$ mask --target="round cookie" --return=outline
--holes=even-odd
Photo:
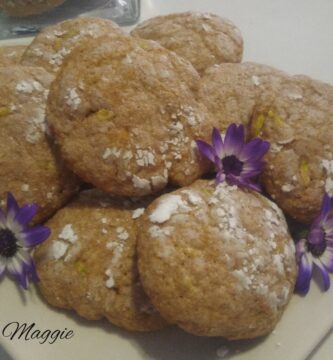
[[[134,36],[157,41],[164,47],[177,53],[177,54],[190,61],[197,71],[202,72],[211,65],[226,62],[241,62],[243,51],[243,40],[239,29],[229,20],[212,14],[192,12],[186,12],[184,13],[178,13],[162,16],[158,16],[147,20],[137,26],[131,33]]]
[[[26,46],[20,45],[16,45],[18,46],[8,46],[0,47],[0,67],[19,64],[21,60],[22,55],[25,50]]]
[[[167,320],[196,335],[207,336],[221,336],[231,339],[244,339],[265,335],[274,329],[292,295],[296,276],[296,262],[294,252],[294,244],[290,236],[282,211],[272,202],[258,193],[245,191],[225,183],[216,185],[214,181],[199,180],[190,186],[162,196],[150,205],[141,219],[141,230],[138,242],[138,256],[139,272],[143,286],[154,305]]]
[[[300,222],[311,223],[320,211],[321,202],[324,192],[333,195],[333,95],[333,86],[317,81],[305,76],[294,76],[283,82],[271,96],[259,100],[251,124],[252,135],[258,135],[270,142],[271,146],[266,158],[268,164],[262,176],[262,180],[266,190],[285,212]]]
[[[45,108],[48,89],[54,77],[41,68],[17,66],[0,67],[0,198],[0,204],[4,205],[8,190],[12,192],[20,205],[27,203],[38,203],[39,211],[33,222],[38,223],[49,216],[66,202],[77,190],[78,182],[75,176],[67,170],[47,134],[47,125],[45,121]]]
[[[82,17],[80,18],[72,19],[61,22],[55,25],[44,28],[35,38],[23,54],[21,64],[31,66],[40,66],[52,73],[57,73],[67,55],[79,44],[89,39],[95,39],[101,35],[112,34],[118,35],[122,34],[125,36],[120,27],[111,21],[105,19],[89,17]]]
[[[60,5],[66,1],[64,0],[9,0],[11,1],[5,0],[0,0],[0,8],[12,16],[24,17],[39,14],[45,12],[54,8]]]
[[[137,231],[135,221],[144,212],[144,208],[139,208],[129,201],[112,199],[106,194],[96,190],[91,190],[80,193],[80,197],[58,212],[47,224],[52,232],[50,238],[37,249],[34,256],[36,263],[37,272],[40,278],[39,287],[44,297],[51,305],[66,309],[73,309],[81,316],[90,320],[97,320],[105,317],[112,323],[130,330],[143,331],[149,331],[158,329],[167,325],[150,303],[143,290],[140,282],[136,265],[136,251]]]
[[[72,169],[86,181],[105,191],[116,195],[129,196],[142,196],[164,189],[168,182],[182,186],[192,182],[206,172],[209,165],[199,154],[194,139],[201,138],[208,140],[213,124],[206,108],[194,99],[199,76],[190,63],[154,42],[120,36],[118,37],[101,37],[98,42],[94,41],[88,42],[73,51],[64,64],[57,78],[52,84],[48,104],[48,119],[52,130],[60,146],[62,155]]]
[[[205,104],[216,120],[221,131],[225,131],[231,123],[241,123],[247,126],[253,114],[256,105],[262,96],[269,96],[277,92],[281,83],[287,80],[289,76],[281,71],[265,65],[247,62],[239,64],[222,64],[213,66],[207,70],[200,80],[200,84],[198,92],[198,100]]]

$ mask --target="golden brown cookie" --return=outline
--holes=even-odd
[[[239,29],[229,20],[212,14],[193,12],[185,12],[159,16],[149,19],[138,25],[131,33],[134,36],[157,41],[166,48],[175,52],[179,55],[191,62],[198,72],[202,72],[211,65],[226,62],[241,62],[243,51],[243,40]]]
[[[44,28],[35,38],[23,54],[21,63],[25,65],[42,67],[52,73],[56,73],[59,69],[67,55],[79,44],[89,39],[95,39],[101,35],[124,34],[118,25],[109,20],[99,18],[85,17],[72,19],[61,22],[55,25]]]
[[[116,195],[133,196],[142,196],[161,190],[170,182],[177,185],[189,184],[202,175],[207,170],[207,162],[200,157],[194,139],[200,138],[207,139],[211,134],[212,122],[206,108],[194,99],[199,76],[190,63],[151,41],[120,36],[118,37],[101,37],[98,42],[93,40],[76,49],[67,59],[51,88],[48,104],[48,117],[50,126],[60,146],[62,155],[73,171],[88,182],[105,191]]]
[[[289,76],[286,73],[266,65],[247,62],[239,64],[222,64],[213,66],[207,70],[201,79],[198,94],[198,100],[205,104],[214,117],[221,131],[225,131],[231,123],[241,123],[247,126],[255,110],[255,107],[261,97],[270,96],[276,92],[281,82]]]
[[[9,0],[11,1],[5,0],[0,0],[0,9],[2,9],[6,12],[12,16],[24,17],[39,14],[48,11],[60,5],[66,1],[64,0]]]
[[[18,45],[14,46],[8,46],[0,47],[0,67],[4,66],[20,64],[19,63],[21,60],[22,55],[25,50],[26,46],[21,45]]]
[[[66,309],[73,309],[81,316],[90,320],[97,320],[105,317],[112,323],[130,330],[143,331],[149,331],[158,329],[167,325],[150,303],[143,290],[138,275],[136,263],[136,250],[137,232],[135,221],[144,213],[144,208],[138,207],[129,201],[111,199],[107,194],[94,190],[90,190],[80,194],[80,197],[58,212],[47,224],[52,232],[50,238],[37,249],[34,256],[40,281],[39,286],[43,296],[51,305]]]
[[[305,223],[311,223],[319,212],[324,191],[333,196],[333,86],[317,81],[305,76],[293,76],[280,84],[270,97],[265,96],[258,103],[251,124],[252,134],[260,136],[271,143],[270,152],[265,156],[268,163],[262,177],[263,183],[267,191],[282,209],[295,219]]]
[[[208,336],[221,336],[231,339],[251,338],[264,335],[272,331],[282,314],[292,295],[296,276],[296,265],[293,241],[290,236],[282,211],[272,202],[258,193],[245,191],[225,183],[216,185],[214,181],[199,180],[190,186],[162,196],[150,205],[141,219],[141,229],[138,244],[138,260],[140,276],[143,286],[154,305],[166,319],[193,334]]]
[[[302,76],[291,76],[283,72],[265,65],[250,63],[241,64],[223,64],[211,67],[201,79],[198,95],[198,99],[206,105],[217,121],[220,129],[224,131],[231,122],[242,123],[250,128],[250,137],[262,136],[266,140],[271,142],[271,147],[266,159],[268,164],[262,178],[264,184],[267,191],[284,211],[299,221],[307,223],[311,222],[319,211],[322,197],[324,192],[333,193],[333,144],[331,140],[333,132],[333,110],[332,106],[333,96],[333,86]]]
[[[76,178],[65,166],[57,153],[51,140],[47,134],[47,125],[45,119],[45,108],[48,89],[54,77],[41,68],[17,66],[0,67],[0,196],[0,202],[5,203],[6,195],[8,191],[12,192],[20,205],[27,203],[37,203],[39,207],[38,215],[34,221],[39,222],[47,217],[69,200],[72,195],[77,191],[78,183]]]

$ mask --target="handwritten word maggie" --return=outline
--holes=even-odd
[[[37,340],[41,345],[46,343],[53,344],[59,340],[67,340],[71,339],[74,335],[74,331],[66,329],[62,330],[57,329],[53,330],[48,329],[44,330],[37,329],[35,323],[29,324],[25,323],[21,324],[18,322],[11,322],[3,327],[2,332],[3,337],[8,338],[11,340],[20,339],[27,341],[33,340]]]

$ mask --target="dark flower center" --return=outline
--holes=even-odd
[[[0,229],[0,255],[5,257],[8,258],[12,257],[16,254],[18,247],[16,238],[12,231],[8,229]]]
[[[312,243],[309,241],[308,240],[307,245],[308,251],[310,251],[314,257],[319,257],[323,254],[326,249],[327,245],[327,243],[325,239],[325,233],[323,229],[318,229],[317,232],[318,241],[316,243]]]
[[[308,250],[316,257],[320,257],[324,252],[325,251],[327,246],[326,242],[322,242],[322,243],[313,245],[315,244],[308,243],[307,246]]]
[[[227,156],[222,159],[222,163],[224,172],[226,175],[231,174],[235,176],[239,176],[241,173],[243,169],[243,165],[244,163],[238,159],[235,155],[230,155],[228,156]]]

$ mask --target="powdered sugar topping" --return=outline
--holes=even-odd
[[[58,236],[58,239],[53,241],[51,247],[50,247],[48,252],[50,257],[56,260],[60,259],[66,254],[68,249],[71,244],[73,244],[77,241],[78,237],[75,233],[73,229],[72,224],[66,224],[63,228]],[[73,254],[68,254],[65,259],[65,261],[69,261]],[[79,246],[78,245],[74,251],[75,252],[79,251]]]
[[[168,195],[166,196],[160,200],[159,204],[155,210],[150,214],[149,218],[151,222],[156,223],[163,223],[170,219],[173,214],[177,212],[177,211],[184,203],[181,196],[177,195]]]
[[[65,97],[65,101],[67,105],[71,107],[73,110],[77,110],[80,104],[81,104],[81,100],[77,92],[76,88],[70,88],[72,89],[68,89],[67,94]]]
[[[145,210],[145,208],[139,208],[135,209],[132,213],[132,219],[136,219],[140,217],[144,214]]]

